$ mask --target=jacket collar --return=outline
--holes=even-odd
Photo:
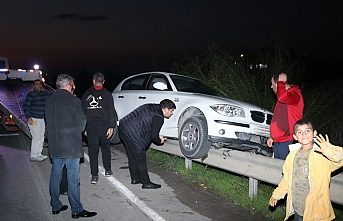
[[[294,144],[290,144],[289,147],[289,151],[291,152],[297,150],[299,150],[301,148],[301,144],[300,143],[296,143]],[[317,150],[320,150],[320,148],[315,142],[312,149],[313,151]]]

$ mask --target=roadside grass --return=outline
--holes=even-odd
[[[192,169],[186,169],[184,158],[183,158],[158,151],[150,148],[147,152],[147,157],[153,161],[158,167],[171,169],[186,177],[191,182],[197,183],[199,185],[204,185],[204,188],[213,190],[227,197],[235,203],[253,212],[259,212],[275,220],[283,220],[285,216],[285,208],[282,203],[278,204],[274,209],[269,206],[269,200],[276,186],[270,184],[259,182],[258,191],[257,197],[251,200],[249,197],[249,182],[247,177],[225,171],[193,161],[192,164]],[[334,205],[334,208],[336,217],[335,221],[343,221],[343,207],[339,205]]]

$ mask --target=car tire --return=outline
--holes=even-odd
[[[185,157],[193,159],[201,158],[207,154],[211,146],[211,142],[208,139],[208,132],[206,119],[203,117],[190,117],[183,123],[179,131],[179,143],[181,151]]]

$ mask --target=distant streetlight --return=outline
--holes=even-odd
[[[38,70],[39,69],[39,65],[35,64],[34,67],[35,70]]]

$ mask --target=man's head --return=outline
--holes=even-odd
[[[72,93],[72,89],[74,88],[73,83],[74,85],[74,78],[71,76],[67,74],[59,74],[57,77],[56,81],[56,85],[57,89],[64,89]]]
[[[102,86],[104,84],[105,80],[104,74],[103,74],[100,72],[96,72],[93,76],[93,85],[100,86]]]
[[[39,92],[42,90],[43,85],[41,80],[40,79],[36,79],[34,82],[33,88],[34,86],[34,91]]]
[[[160,105],[162,109],[163,114],[166,119],[168,119],[172,116],[174,111],[176,108],[176,106],[174,102],[168,99],[165,99],[160,102]]]
[[[311,122],[303,119],[300,120],[298,120],[294,125],[294,132],[293,136],[295,140],[296,140],[301,144],[303,145],[312,144],[313,142],[314,137],[317,135],[317,131],[316,130],[315,131]]]

